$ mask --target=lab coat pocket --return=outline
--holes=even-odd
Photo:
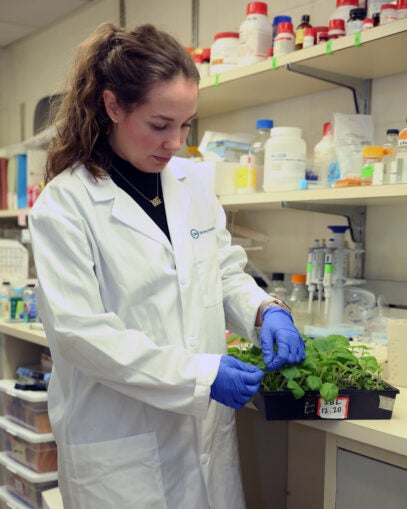
[[[222,302],[222,285],[216,247],[216,240],[207,238],[204,243],[203,241],[198,241],[195,245],[195,266],[201,287],[202,294],[205,307],[214,306]]]
[[[158,447],[155,433],[146,433],[139,435],[103,442],[91,443],[64,447],[66,453],[63,458],[65,471],[67,478],[67,492],[72,493],[72,508],[79,509],[133,509],[137,507],[153,509],[167,509],[161,475]]]

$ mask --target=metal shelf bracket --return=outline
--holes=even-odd
[[[314,68],[300,64],[290,63],[286,65],[287,70],[301,74],[334,84],[352,90],[356,113],[370,114],[371,110],[371,101],[372,79],[362,79]]]
[[[339,205],[331,204],[317,204],[301,202],[282,202],[283,207],[295,209],[343,216],[347,218],[349,226],[350,235],[352,240],[359,249],[364,249],[365,234],[366,206]]]

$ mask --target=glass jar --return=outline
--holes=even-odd
[[[363,164],[361,172],[361,185],[382,184],[383,182],[383,174],[384,172],[382,159],[384,154],[383,146],[365,146],[363,149]]]

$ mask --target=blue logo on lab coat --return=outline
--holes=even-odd
[[[197,239],[201,236],[200,235],[206,234],[210,232],[215,230],[215,227],[213,227],[200,231],[194,228],[190,230],[190,234],[193,239]]]

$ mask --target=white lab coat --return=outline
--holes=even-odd
[[[254,323],[258,305],[267,296],[242,269],[247,261],[243,250],[230,244],[223,211],[201,171],[188,160],[174,158],[161,175],[171,243],[159,228],[132,199],[108,178],[96,182],[83,167],[62,173],[47,185],[34,206],[29,219],[35,262],[40,285],[39,308],[54,362],[54,369],[49,389],[49,413],[58,449],[60,487],[66,509],[243,509],[245,505],[241,486],[233,410],[210,399],[210,387],[216,376],[221,354],[225,353],[225,314],[231,330],[257,341]]]

